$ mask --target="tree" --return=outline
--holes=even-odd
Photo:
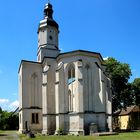
[[[110,78],[112,83],[112,106],[113,112],[117,110],[125,107],[129,104],[132,104],[130,103],[131,93],[129,91],[131,88],[131,84],[128,84],[128,81],[131,75],[131,70],[129,64],[123,63],[122,63],[118,61],[114,58],[111,57],[109,58],[105,61],[106,67],[106,72]]]
[[[133,92],[134,98],[134,104],[135,104],[140,106],[140,78],[138,78],[134,79],[134,81],[132,83]]]
[[[2,110],[0,107],[0,129],[3,130],[14,130],[18,128],[18,121],[19,123],[18,118],[18,113],[3,111]]]
[[[0,129],[1,129],[2,117],[2,108],[0,106]]]
[[[2,113],[2,108],[0,106],[0,113]]]

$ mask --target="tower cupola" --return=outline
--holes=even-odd
[[[49,3],[45,5],[44,12],[44,17],[46,18],[47,17],[53,19],[53,12],[52,5]]]
[[[39,58],[37,58],[39,62],[43,62],[41,61],[45,58],[43,57],[49,57],[53,58],[53,57],[55,58],[59,53],[60,52],[58,46],[58,38],[59,30],[59,26],[55,20],[53,18],[53,6],[49,3],[47,3],[44,8],[44,19],[40,21],[38,31],[38,52],[37,57]]]
[[[58,31],[59,27],[57,23],[53,18],[53,6],[49,3],[45,5],[44,10],[44,19],[46,20],[43,20],[40,22],[40,25],[45,23],[43,22],[42,21],[45,21],[47,24],[48,25],[55,27]]]

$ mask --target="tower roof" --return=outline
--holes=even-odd
[[[59,27],[57,23],[53,18],[53,6],[49,3],[47,3],[44,8],[44,20],[40,22],[40,26],[45,23],[48,25],[56,27],[58,30]]]
[[[44,8],[44,17],[46,18],[47,17],[53,19],[53,9],[51,8],[53,8],[51,4],[49,3],[47,3]]]

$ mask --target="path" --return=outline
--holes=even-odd
[[[0,134],[0,140],[20,140],[20,139],[16,131],[6,131]]]

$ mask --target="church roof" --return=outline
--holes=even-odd
[[[23,63],[29,63],[32,64],[30,63],[35,64],[40,64],[38,65],[42,64],[39,62],[26,60],[21,60],[18,72],[19,73],[21,66]]]
[[[92,56],[97,57],[101,60],[99,61],[103,61],[103,58],[100,53],[96,52],[89,51],[83,50],[75,50],[73,51],[61,53],[59,54],[57,58],[58,58],[58,59],[62,57],[66,57],[70,55],[86,55],[86,53],[89,57],[89,55]]]
[[[57,23],[53,18],[53,6],[49,3],[47,3],[44,8],[44,19],[40,21],[39,28],[38,30],[43,27],[47,25],[53,26],[54,27],[58,30],[59,29],[59,25]]]

